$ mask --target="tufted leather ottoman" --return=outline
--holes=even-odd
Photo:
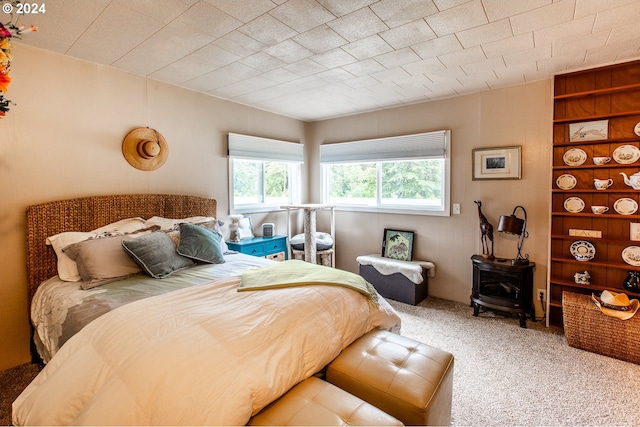
[[[248,425],[289,426],[333,426],[356,425],[362,426],[369,425],[402,426],[401,422],[377,408],[346,392],[326,382],[315,377],[310,377],[295,386],[281,397],[266,407],[252,418]]]
[[[451,411],[454,356],[449,353],[400,335],[380,330],[373,330],[350,345],[328,366],[326,377],[328,381],[392,415],[407,425],[449,425],[451,420]]]

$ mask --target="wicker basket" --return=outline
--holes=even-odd
[[[563,308],[564,330],[567,341],[570,346],[633,363],[640,364],[640,313],[627,320],[622,320],[604,315],[591,299],[590,295],[585,295],[568,292],[563,292]]]

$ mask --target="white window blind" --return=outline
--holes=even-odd
[[[320,163],[343,163],[369,161],[422,159],[446,157],[447,147],[450,136],[450,129],[432,132],[400,136],[321,145],[320,150]]]
[[[303,163],[303,144],[283,141],[253,136],[232,133],[228,133],[228,155],[232,158],[262,160],[270,160]]]

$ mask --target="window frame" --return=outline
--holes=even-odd
[[[331,147],[338,150],[338,154],[344,148],[345,155],[333,154],[323,161],[321,152],[322,202],[334,205],[336,210],[420,215],[441,216],[451,216],[450,185],[451,163],[450,130],[434,132],[370,140],[356,141],[336,144],[353,144],[349,145]],[[381,181],[382,163],[392,161],[425,160],[439,158],[444,159],[442,198],[442,204],[436,207],[408,205],[400,205],[394,206],[382,203],[382,185]],[[329,175],[330,166],[342,163],[376,163],[376,198],[375,205],[364,205],[344,203],[335,203],[330,200]],[[441,137],[444,151],[441,155],[430,154],[420,143],[422,137],[427,139],[433,137]],[[364,149],[369,144],[378,152],[372,152]],[[395,147],[399,147],[398,151],[394,151]]]
[[[241,214],[280,211],[282,205],[300,203],[302,192],[301,182],[303,158],[303,147],[300,143],[289,142],[239,134],[229,133],[228,138],[228,180],[229,214]],[[234,160],[243,160],[261,163],[260,171],[259,184],[262,193],[259,197],[264,198],[261,202],[236,206],[234,191]],[[288,164],[289,196],[288,201],[274,204],[265,202],[266,183],[266,173],[265,162],[275,162]]]

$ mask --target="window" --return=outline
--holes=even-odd
[[[421,134],[326,145],[321,146],[321,160],[323,172],[323,186],[324,202],[355,210],[386,211],[439,215],[449,215],[449,166],[450,162],[449,149],[450,131],[441,131]]]
[[[242,213],[268,211],[279,209],[281,205],[299,202],[300,198],[300,178],[302,159],[302,145],[293,143],[230,133],[228,138],[230,213]]]

